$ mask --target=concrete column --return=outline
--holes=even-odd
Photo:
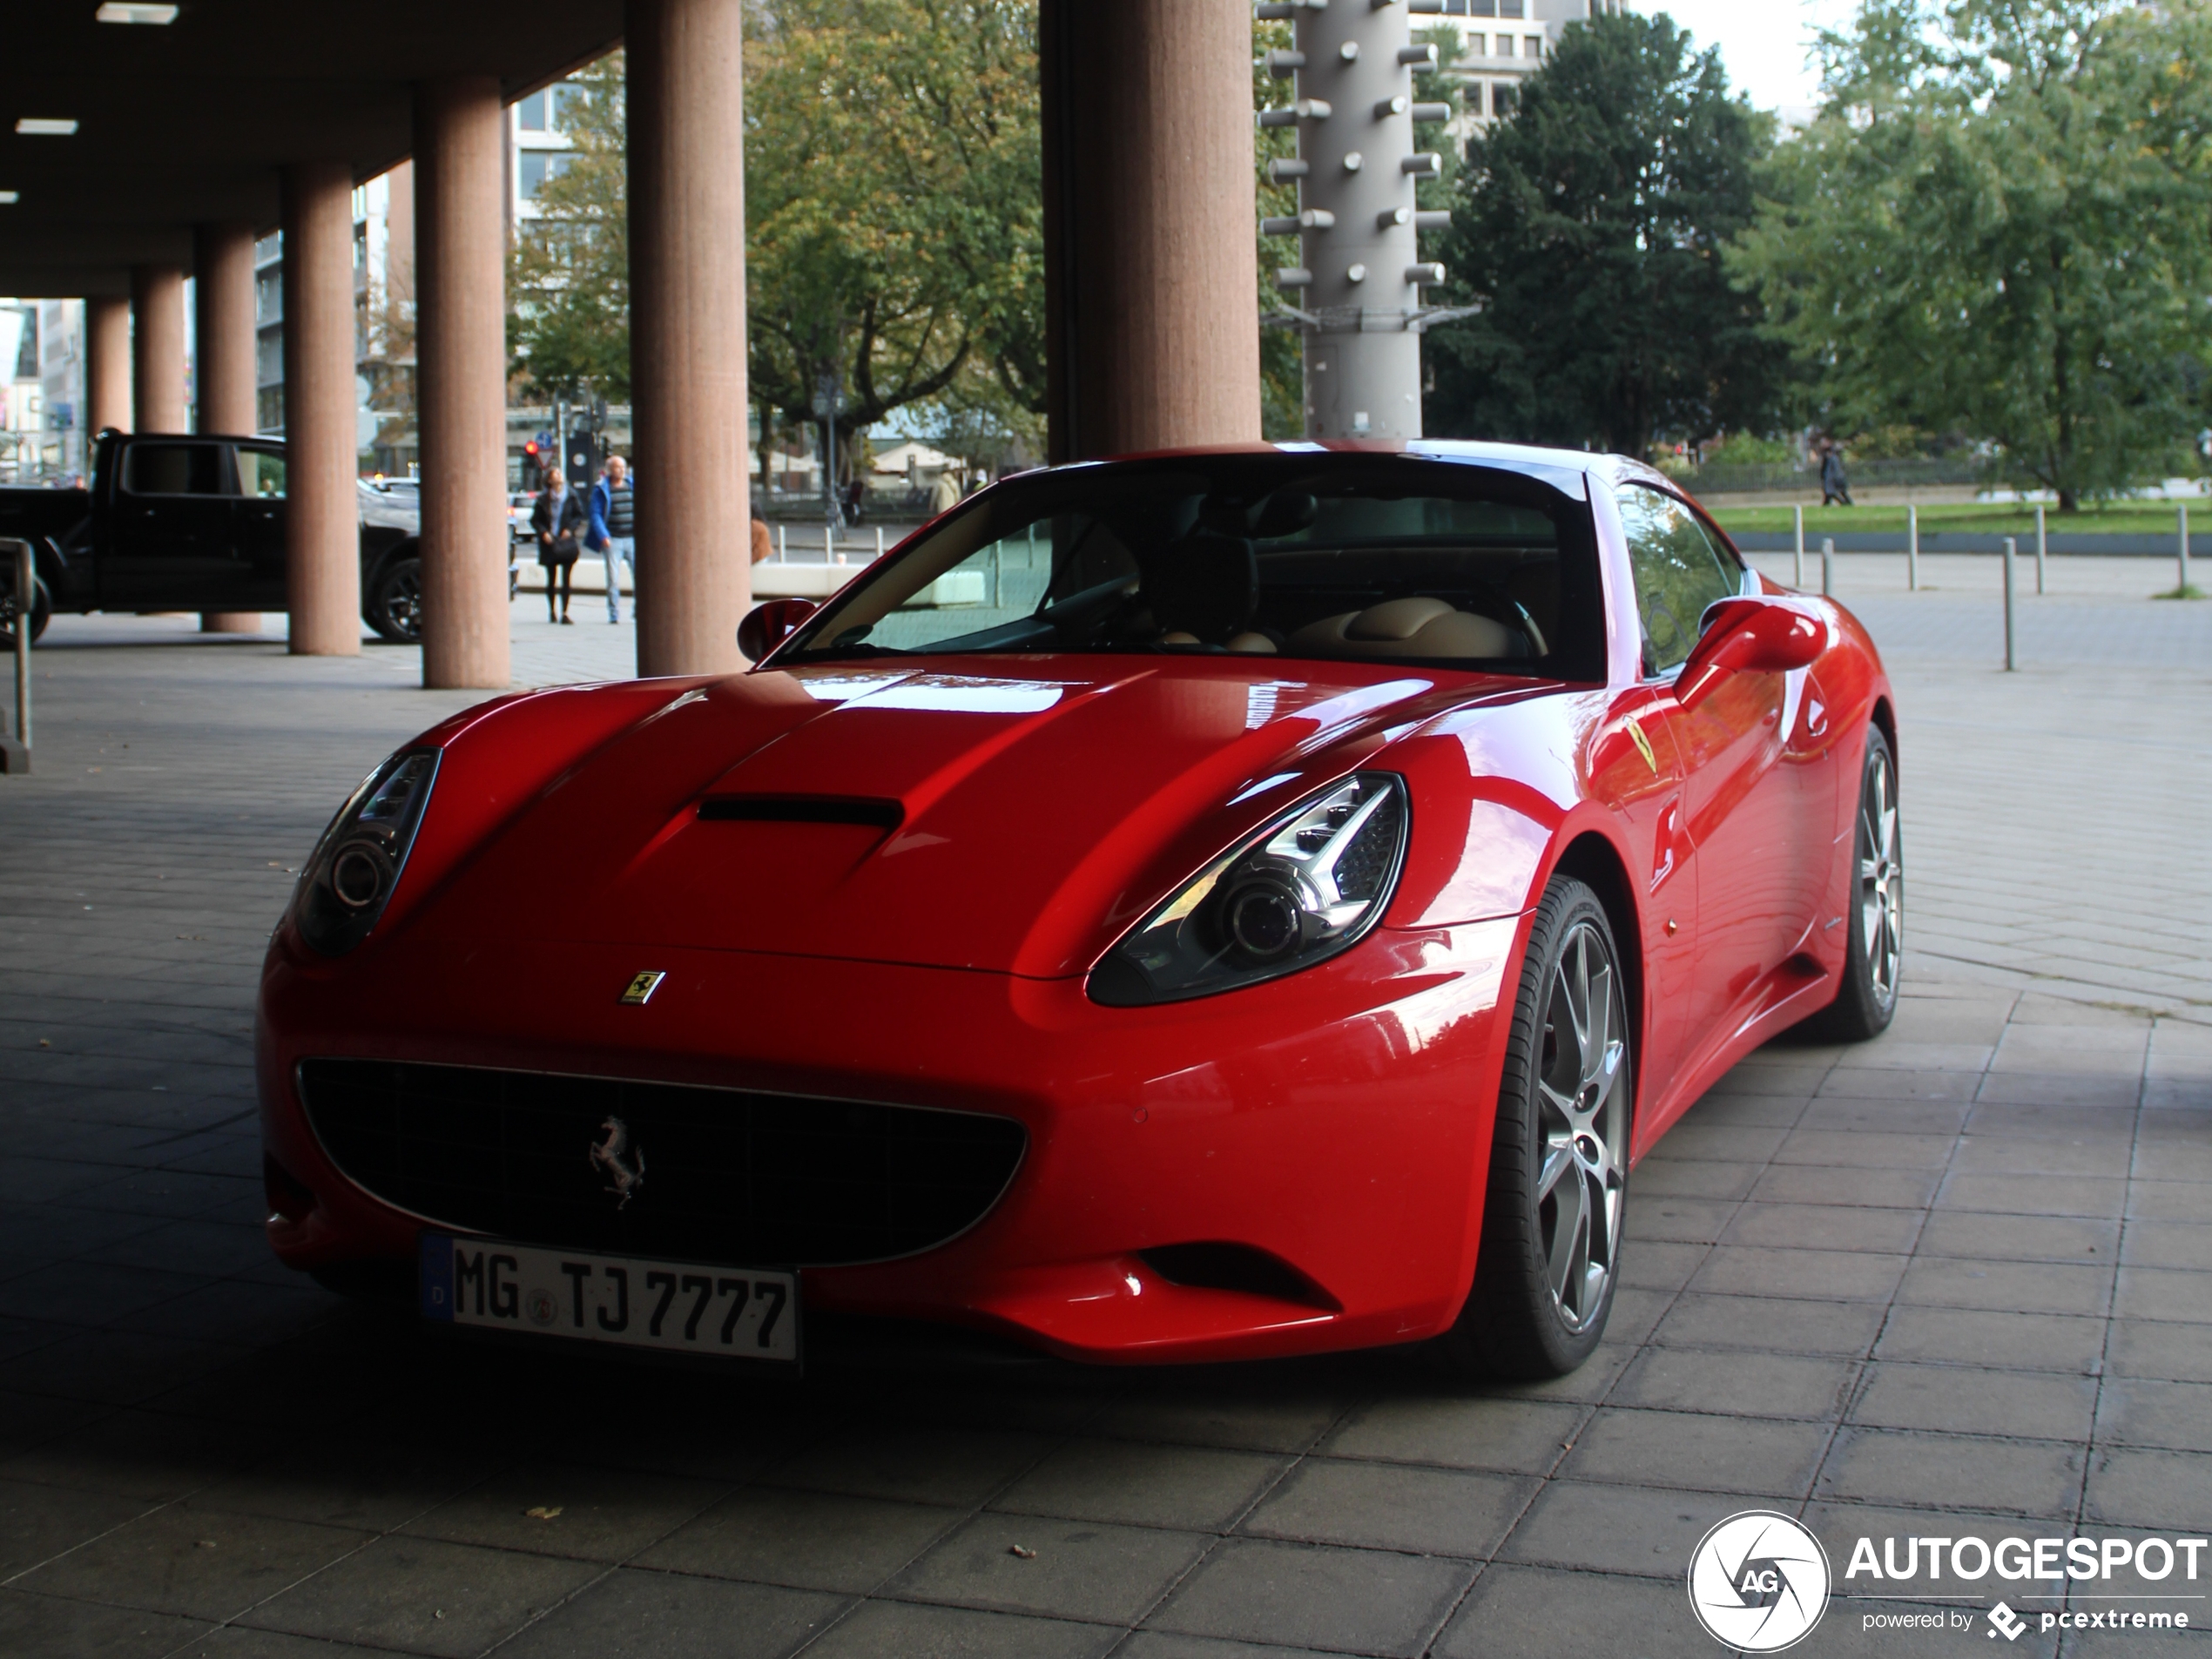
[[[1258,441],[1261,433],[1254,225],[1251,6],[1243,0],[1043,0],[1040,13],[1046,234],[1050,453],[1054,462],[1177,446]]]
[[[194,232],[194,273],[196,431],[235,435],[252,434],[257,423],[253,226],[245,223],[201,224]],[[262,618],[259,612],[202,612],[204,633],[260,632]]]
[[[358,654],[361,630],[357,487],[355,324],[350,165],[343,161],[311,161],[287,165],[281,181],[285,430],[287,455],[287,553],[290,651],[295,654]]]
[[[132,379],[131,308],[127,299],[111,296],[87,297],[84,314],[87,352],[85,429],[87,435],[86,465],[91,465],[90,439],[104,429],[131,430],[133,425]]]
[[[132,270],[132,296],[133,403],[138,431],[181,434],[188,429],[184,318],[184,272],[176,266],[140,265]]]
[[[743,666],[734,631],[749,603],[746,338],[740,0],[628,0],[626,6],[632,398],[638,540],[637,602],[638,670],[644,676],[724,672]]]
[[[459,77],[417,86],[415,95],[414,159],[423,613],[423,684],[430,688],[506,688],[510,682],[506,518],[503,134],[500,84],[489,77]]]

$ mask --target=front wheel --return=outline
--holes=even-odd
[[[1465,1374],[1521,1379],[1563,1376],[1587,1360],[1602,1337],[1616,1288],[1634,1095],[1634,1070],[1623,980],[1609,921],[1595,892],[1580,880],[1559,876],[1548,888],[1534,918],[1506,1047],[1475,1278],[1467,1304],[1440,1345],[1448,1363]]]
[[[408,557],[393,561],[383,568],[374,580],[365,610],[365,619],[382,638],[396,644],[420,644],[421,637],[421,576],[420,557]]]
[[[1879,727],[1870,725],[1862,770],[1846,923],[1849,928],[1844,974],[1835,1002],[1804,1023],[1808,1034],[1836,1042],[1863,1042],[1882,1034],[1894,1018],[1901,979],[1903,882],[1896,765],[1887,738]]]

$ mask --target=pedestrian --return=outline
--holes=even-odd
[[[532,510],[531,524],[538,543],[538,561],[544,572],[550,624],[571,624],[570,609],[574,567],[580,555],[580,538],[590,520],[585,505],[577,493],[567,487],[563,473],[557,467],[546,471],[544,485]]]
[[[1847,507],[1853,506],[1841,456],[1840,448],[1832,438],[1822,440],[1820,469],[1824,507],[1838,504]]]
[[[845,517],[847,524],[857,527],[862,523],[865,502],[863,481],[856,476],[848,481],[845,488]]]
[[[935,485],[933,496],[933,513],[941,515],[956,506],[961,498],[960,488],[952,469],[948,467],[941,472]]]
[[[750,544],[751,563],[758,564],[770,558],[773,550],[772,536],[762,509],[756,501],[751,508],[750,523]]]
[[[603,556],[605,570],[608,619],[610,624],[620,623],[619,578],[622,565],[628,564],[634,590],[636,583],[634,489],[623,456],[611,455],[590,494],[586,544]]]

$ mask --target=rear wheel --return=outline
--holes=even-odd
[[[407,557],[390,562],[376,576],[365,610],[365,618],[381,637],[394,643],[419,644],[421,637],[421,588],[420,557]]]
[[[1896,1010],[1901,974],[1903,885],[1896,768],[1888,741],[1880,728],[1870,725],[1862,772],[1847,923],[1849,930],[1844,969],[1836,1001],[1803,1024],[1808,1034],[1831,1041],[1861,1042],[1879,1035],[1890,1025]]]
[[[1465,1308],[1440,1345],[1450,1364],[1467,1374],[1526,1379],[1563,1375],[1582,1364],[1601,1340],[1617,1280],[1634,1087],[1629,1027],[1617,950],[1605,910],[1591,888],[1563,876],[1551,882],[1535,915],[1507,1042],[1475,1278]]]

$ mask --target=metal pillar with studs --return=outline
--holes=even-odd
[[[1440,12],[1440,0],[1271,0],[1255,8],[1258,18],[1292,21],[1295,48],[1267,54],[1270,74],[1295,84],[1292,100],[1259,114],[1261,126],[1295,128],[1298,155],[1269,163],[1270,179],[1298,185],[1299,213],[1261,221],[1264,234],[1298,238],[1299,258],[1276,273],[1285,307],[1273,320],[1295,325],[1305,336],[1305,417],[1307,435],[1316,438],[1413,439],[1422,435],[1419,334],[1428,323],[1467,313],[1424,306],[1421,291],[1444,282],[1444,266],[1421,260],[1418,233],[1448,226],[1449,213],[1417,209],[1416,184],[1441,173],[1442,158],[1414,149],[1414,123],[1447,120],[1451,106],[1413,103],[1413,75],[1435,63],[1434,47],[1411,44],[1408,12]]]

